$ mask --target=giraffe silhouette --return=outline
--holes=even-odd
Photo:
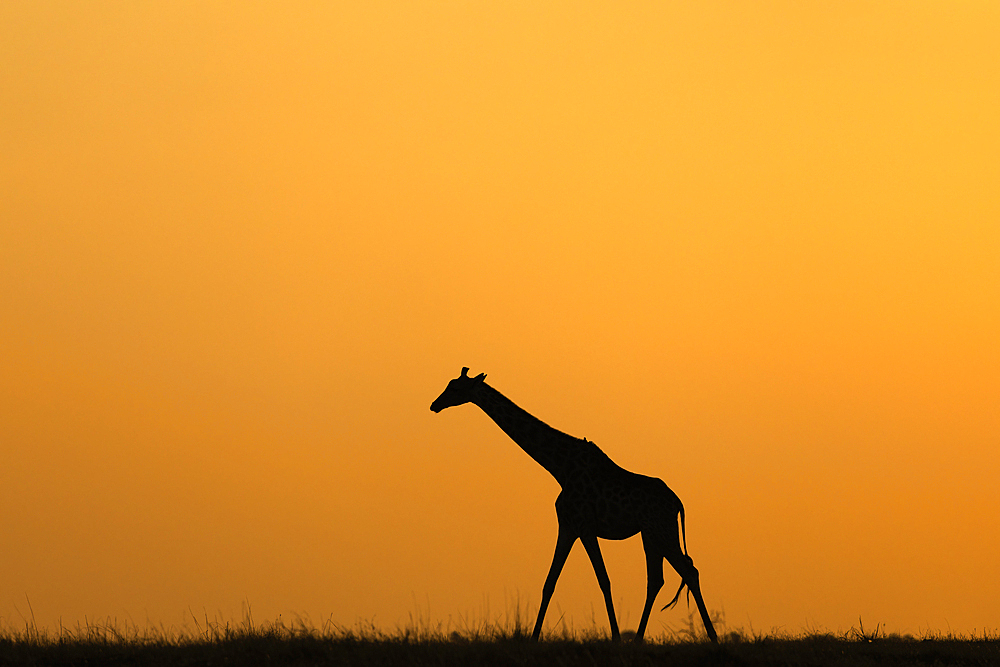
[[[562,488],[555,504],[558,521],[558,535],[553,560],[543,587],[541,603],[532,635],[533,641],[539,638],[544,617],[558,578],[572,547],[578,538],[582,542],[593,566],[606,603],[613,641],[620,640],[620,635],[612,600],[610,583],[597,538],[621,540],[641,533],[647,568],[647,591],[645,604],[635,640],[642,641],[655,598],[663,585],[663,558],[667,560],[683,579],[668,609],[676,604],[685,586],[694,597],[709,638],[716,643],[718,639],[701,594],[698,571],[687,554],[684,509],[680,499],[662,480],[630,472],[615,464],[595,443],[568,435],[549,426],[524,410],[485,382],[485,373],[469,378],[468,368],[463,368],[459,377],[451,381],[429,408],[436,413],[446,408],[471,403],[477,405],[516,443],[555,478]],[[680,517],[680,536],[676,524]]]

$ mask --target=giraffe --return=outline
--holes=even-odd
[[[576,438],[553,428],[531,415],[485,382],[486,373],[470,378],[467,366],[429,407],[434,412],[467,403],[474,403],[532,458],[552,475],[563,488],[555,503],[558,522],[558,533],[554,556],[542,590],[542,597],[532,635],[532,640],[539,640],[543,620],[558,578],[574,544],[579,538],[589,556],[605,600],[613,641],[620,641],[620,634],[613,605],[610,582],[597,538],[621,540],[641,533],[647,568],[647,588],[645,604],[634,641],[642,642],[655,598],[663,585],[663,563],[664,557],[681,577],[682,581],[673,599],[663,610],[676,605],[685,586],[694,597],[709,638],[716,643],[718,639],[701,594],[698,571],[687,554],[684,509],[680,499],[662,480],[633,473],[618,466],[594,442]],[[681,528],[678,536],[678,515]]]

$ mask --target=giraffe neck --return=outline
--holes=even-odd
[[[597,449],[592,443],[587,443],[551,427],[518,406],[498,391],[485,383],[481,384],[473,403],[480,407],[497,425],[531,457],[551,474],[558,482],[563,483],[571,469],[582,463],[583,450],[589,449],[585,444]]]

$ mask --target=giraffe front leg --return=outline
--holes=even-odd
[[[542,596],[538,614],[532,635],[532,640],[536,642],[539,638],[544,617],[559,576],[577,536],[565,529],[562,523],[560,524],[554,556],[543,587]]]
[[[606,603],[613,641],[620,641],[620,635],[612,600],[610,580],[605,566],[596,535],[591,534],[580,537],[592,563]]]

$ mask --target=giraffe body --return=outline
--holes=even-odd
[[[613,639],[618,640],[620,635],[612,600],[610,582],[596,538],[621,540],[641,532],[647,564],[647,597],[635,640],[642,641],[654,600],[663,584],[662,562],[665,558],[681,576],[682,583],[669,607],[676,603],[684,586],[694,595],[709,638],[718,641],[701,594],[698,572],[686,551],[683,504],[662,480],[630,472],[615,464],[595,443],[568,435],[547,425],[519,407],[485,382],[485,374],[470,378],[466,367],[459,377],[452,381],[430,407],[436,413],[448,407],[469,403],[477,405],[530,456],[555,477],[563,489],[555,502],[559,528],[554,558],[543,588],[542,598],[532,637],[538,640],[544,617],[558,578],[572,547],[578,539],[582,542],[592,563],[606,603]],[[677,527],[678,516],[681,522],[680,536]]]

